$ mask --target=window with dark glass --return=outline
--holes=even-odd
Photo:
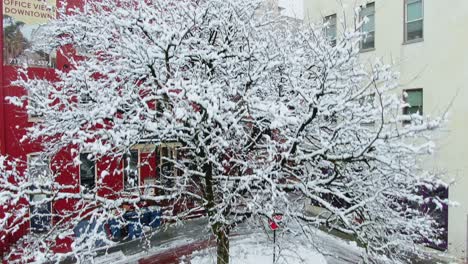
[[[421,89],[413,89],[411,90],[407,90],[403,92],[405,92],[405,96],[404,97],[405,101],[409,106],[405,107],[404,109],[404,113],[405,115],[418,114],[422,115],[423,113],[423,90]]]
[[[418,40],[423,39],[423,0],[405,0],[405,42],[409,42]]]
[[[139,183],[139,154],[138,150],[133,150],[129,152],[130,153],[124,155],[124,189],[127,191],[132,191],[137,190]]]
[[[40,190],[46,191],[50,189],[47,184],[50,174],[49,163],[38,155],[32,155],[28,157],[28,173],[29,179],[32,184],[30,189],[33,191],[38,191],[38,193],[30,195],[30,225],[31,231],[36,233],[47,232],[51,227],[51,202],[48,195],[40,192]]]
[[[337,41],[337,18],[336,14],[334,14],[324,18],[324,23],[327,24],[325,28],[325,35],[329,41],[332,46],[335,46]]]
[[[362,31],[364,34],[363,38],[361,42],[361,50],[365,50],[372,49],[375,47],[375,7],[374,3],[368,3],[366,6],[361,9],[360,16],[360,21],[362,21],[366,18],[367,18],[367,22],[362,25]]]
[[[80,185],[84,187],[89,190],[94,189],[95,185],[95,160],[94,160],[92,155],[88,153],[84,153],[80,154],[80,163],[81,161],[80,170]]]

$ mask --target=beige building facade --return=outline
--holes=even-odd
[[[369,34],[361,54],[363,62],[382,58],[384,62],[395,64],[395,70],[401,73],[400,87],[402,95],[405,90],[418,105],[417,110],[428,116],[440,116],[448,111],[449,120],[446,126],[436,137],[437,150],[424,164],[424,168],[445,173],[445,180],[452,183],[448,191],[450,200],[457,202],[458,206],[450,207],[448,211],[448,252],[461,259],[467,259],[468,221],[468,0],[378,0],[372,1],[350,0],[303,0],[303,15],[306,22],[319,23],[336,15],[337,37],[339,38],[344,26],[353,26],[363,12],[368,16],[369,22],[363,27]]]

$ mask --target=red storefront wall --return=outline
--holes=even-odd
[[[25,173],[27,157],[29,154],[41,151],[40,142],[20,141],[26,134],[25,128],[29,127],[33,124],[27,114],[25,109],[16,107],[8,103],[6,97],[25,95],[25,90],[20,87],[15,87],[11,86],[11,82],[17,78],[17,68],[13,66],[4,65],[3,60],[4,41],[3,41],[3,18],[0,24],[2,32],[0,39],[1,46],[0,51],[2,62],[0,65],[0,138],[0,154],[23,161],[19,169],[20,173]],[[59,183],[77,186],[69,192],[78,192],[79,188],[79,167],[75,166],[67,166],[61,169],[60,166],[69,165],[72,159],[70,151],[64,150],[55,157],[51,162],[53,164],[52,169],[61,171],[60,176],[56,178]],[[8,248],[29,232],[29,224],[20,225],[17,232],[13,234],[6,234],[0,229],[0,260]],[[156,158],[154,154],[145,153],[141,153],[140,159],[146,161],[147,165],[140,167],[140,182],[144,182],[146,178],[156,178]],[[99,190],[99,195],[111,195],[112,191],[117,192],[123,188],[123,178],[121,174],[115,173],[114,175],[108,176],[104,179],[103,183],[107,188]],[[54,69],[46,68],[29,68],[28,75],[51,80],[55,79]],[[53,211],[58,214],[64,210],[73,210],[73,204],[77,201],[67,200],[59,200],[52,205]],[[100,175],[102,170],[109,169],[106,157],[97,162],[97,175]],[[57,57],[57,69],[63,69],[67,67],[67,61],[58,52]],[[82,0],[68,0],[68,6],[79,6]],[[109,161],[114,167],[121,166],[119,161]],[[56,250],[58,251],[66,251],[69,243],[65,243],[63,247]],[[5,210],[0,205],[0,216],[4,216]],[[0,4],[1,11],[3,9],[3,0]],[[11,204],[8,210],[8,206],[6,211],[11,210]],[[27,201],[23,201],[24,205],[27,205]]]

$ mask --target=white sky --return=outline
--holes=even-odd
[[[279,0],[279,6],[285,8],[286,8],[283,12],[282,14],[296,18],[301,19],[303,18],[303,0]]]

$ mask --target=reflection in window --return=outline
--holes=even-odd
[[[335,46],[337,41],[337,18],[336,14],[334,14],[324,18],[324,23],[327,23],[327,25],[325,29],[325,35],[330,42],[331,46]]]
[[[409,106],[405,107],[404,112],[404,114],[408,115],[413,114],[418,114],[422,115],[423,113],[423,93],[422,89],[416,89],[414,90],[406,90],[405,102],[409,104]]]
[[[47,194],[42,193],[30,194],[30,215],[31,213],[30,223],[31,231],[36,233],[47,232],[51,227],[51,202]],[[47,184],[50,180],[50,171],[48,162],[37,155],[31,155],[28,159],[28,166],[29,180],[32,184],[30,189],[33,191],[38,191],[42,190],[47,191],[50,189]]]
[[[411,41],[421,39],[423,38],[423,0],[406,0],[405,8],[406,12],[405,17],[405,41]]]
[[[374,3],[369,3],[361,10],[360,15],[360,21],[363,21],[366,17],[368,21],[362,25],[362,32],[366,34],[361,42],[361,49],[364,50],[369,49],[373,49],[375,46],[375,8]]]
[[[415,114],[422,115],[423,113],[423,90],[421,89],[413,89],[409,90],[405,90],[404,93],[404,100],[408,105],[403,110],[403,114],[406,115],[411,115]],[[412,122],[410,120],[406,120],[402,123],[407,124]]]

